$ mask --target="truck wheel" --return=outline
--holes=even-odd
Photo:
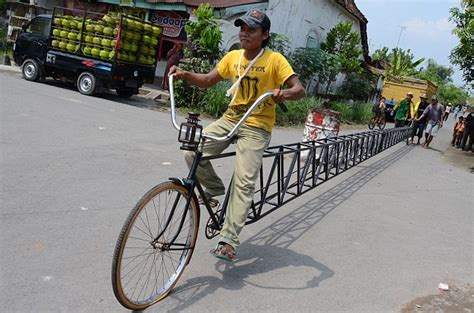
[[[136,93],[134,88],[120,87],[121,88],[117,88],[116,91],[119,97],[122,98],[129,98]]]
[[[97,81],[95,77],[92,73],[86,72],[82,72],[79,76],[77,80],[77,88],[80,93],[86,95],[90,95],[94,94],[97,85]]]
[[[22,74],[24,78],[25,79],[29,81],[38,81],[40,77],[40,69],[38,63],[33,59],[28,59],[23,62],[22,69]]]

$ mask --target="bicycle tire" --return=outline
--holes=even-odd
[[[186,187],[171,181],[156,185],[142,197],[129,214],[118,237],[112,263],[112,284],[114,293],[118,301],[126,308],[132,310],[142,310],[166,298],[180,278],[192,256],[197,238],[199,223],[199,208],[197,200]],[[167,246],[175,235],[177,236],[174,246],[183,248],[174,248]],[[131,283],[135,288],[133,292],[126,287]],[[156,244],[153,240],[161,233],[160,240]],[[138,266],[133,268],[127,267],[134,262]],[[185,202],[191,197],[190,203],[187,207]],[[175,207],[174,214],[171,215],[173,205]],[[140,270],[141,272],[138,278],[134,278]],[[138,235],[146,238],[139,240]],[[136,297],[137,288],[141,288]],[[142,257],[146,260],[136,260]],[[124,279],[129,275],[129,281]],[[179,225],[174,224],[177,219]],[[181,242],[184,236],[185,241]]]
[[[383,118],[383,122],[378,124],[379,129],[382,130],[385,128],[386,124],[386,120],[384,119]]]
[[[375,126],[376,124],[375,121],[376,117],[372,117],[369,121],[368,123],[368,127],[371,131]]]

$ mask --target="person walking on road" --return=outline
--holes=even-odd
[[[223,227],[220,233],[220,240],[212,253],[218,258],[233,262],[235,256],[235,252],[240,243],[239,235],[246,221],[254,195],[255,185],[262,162],[263,154],[270,141],[272,129],[275,123],[275,104],[285,100],[296,100],[304,97],[304,89],[290,65],[283,55],[265,48],[269,41],[271,23],[266,14],[258,10],[251,10],[233,23],[240,28],[239,37],[242,49],[231,51],[225,55],[213,70],[206,74],[199,74],[173,67],[170,71],[176,78],[185,80],[191,84],[203,88],[208,88],[225,79],[231,79],[233,83],[227,94],[233,97],[227,110],[221,118],[203,129],[208,135],[219,136],[227,135],[258,97],[268,91],[274,91],[273,98],[266,99],[250,116],[237,132],[235,139],[222,142],[206,141],[203,146],[203,156],[219,154],[234,141],[236,145],[236,158],[233,178],[230,190],[230,198]],[[217,175],[209,161],[203,161],[198,165],[197,176],[206,189],[206,198],[217,206],[219,202],[213,197],[225,194],[225,187],[222,181]],[[189,167],[194,159],[194,152],[186,151],[184,156]],[[283,84],[289,89],[280,89]]]
[[[425,142],[421,145],[425,148],[428,148],[430,144],[433,139],[438,133],[439,129],[443,127],[443,119],[444,107],[437,102],[437,97],[432,95],[431,99],[431,103],[426,109],[422,115],[416,120],[419,121],[426,117],[427,117],[427,124],[425,132]]]
[[[395,128],[402,127],[406,126],[405,125],[405,121],[407,120],[407,114],[410,109],[410,107],[412,104],[413,93],[410,91],[409,93],[408,91],[406,98],[405,98],[400,101],[394,106],[393,110],[396,110],[395,119]]]
[[[443,120],[446,121],[447,121],[448,118],[451,111],[452,107],[451,103],[448,103],[445,108],[444,116]]]
[[[421,119],[418,122],[417,119],[421,117],[425,110],[429,105],[429,103],[425,94],[421,94],[420,97],[420,101],[415,105],[413,110],[411,113],[412,120],[414,121],[414,125],[411,136],[411,140],[412,144],[416,135],[418,138],[417,144],[420,144],[420,141],[423,136],[424,129],[426,125],[426,121],[427,117],[426,116]]]
[[[455,122],[457,118],[459,113],[460,113],[461,109],[461,105],[460,104],[456,106],[453,111],[454,118]]]

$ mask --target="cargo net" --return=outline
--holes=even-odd
[[[412,128],[406,127],[357,133],[336,137],[329,137],[317,140],[269,147],[264,153],[263,162],[257,182],[255,194],[246,223],[251,224],[299,196],[309,191],[362,162],[407,139],[411,135]],[[214,216],[220,225],[215,225],[210,218],[207,225],[206,236],[210,238],[216,236],[224,221],[225,211],[229,201],[230,194],[228,191],[221,206]],[[232,166],[230,162],[222,163],[223,159],[236,154],[232,152],[216,156],[206,157],[202,160],[214,160],[218,163],[217,167]],[[229,180],[229,187],[233,181]]]
[[[157,49],[161,32],[161,28],[157,25],[132,16],[122,14],[114,13],[105,14],[72,9],[55,7],[53,11],[53,24],[51,30],[51,40],[50,45],[56,49],[108,61],[139,64],[147,66],[153,66],[156,61]]]

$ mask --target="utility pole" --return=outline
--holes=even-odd
[[[403,26],[399,25],[400,29],[400,31],[398,39],[396,46],[396,48],[398,48],[400,40],[402,33],[406,28],[406,26]]]

